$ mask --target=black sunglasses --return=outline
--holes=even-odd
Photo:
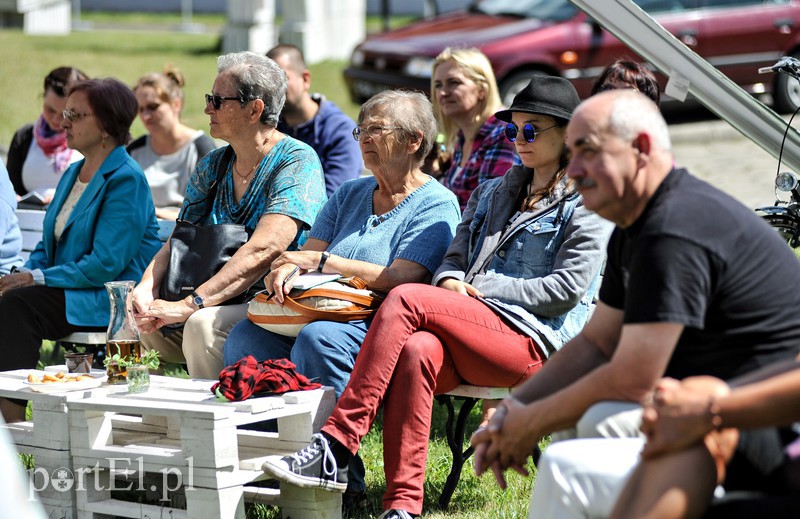
[[[226,96],[222,96],[214,94],[205,94],[205,100],[207,106],[210,102],[215,110],[219,110],[221,107],[223,101],[228,100],[236,100],[241,103],[243,102],[241,98],[237,96],[236,97]]]
[[[523,138],[529,143],[533,142],[538,134],[558,126],[558,124],[552,126],[538,131],[530,123],[526,123],[522,129]],[[505,129],[505,137],[511,142],[515,142],[518,135],[518,127],[513,123],[508,123]]]

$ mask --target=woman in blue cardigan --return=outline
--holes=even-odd
[[[0,327],[4,335],[3,347],[14,354],[1,357],[0,370],[35,367],[42,339],[55,340],[74,332],[107,328],[111,311],[103,283],[115,280],[139,280],[145,268],[161,245],[150,190],[142,170],[122,147],[129,138],[129,129],[139,107],[131,90],[118,80],[108,78],[91,80],[75,84],[69,90],[63,124],[69,147],[81,152],[85,159],[72,165],[63,176],[45,216],[42,239],[21,269],[0,279]],[[7,422],[20,421],[24,416],[24,407],[3,398],[0,402],[0,409]]]
[[[427,448],[434,395],[448,392],[460,384],[510,388],[535,375],[545,361],[584,326],[595,291],[611,224],[585,209],[566,176],[566,125],[579,101],[573,85],[563,78],[534,75],[528,86],[517,94],[510,109],[499,112],[495,116],[506,123],[505,136],[514,143],[524,167],[514,166],[504,176],[482,183],[473,192],[454,239],[432,279],[435,286],[408,283],[395,288],[388,294],[365,336],[348,383],[330,417],[308,447],[287,457],[269,456],[262,467],[270,476],[303,487],[318,487],[343,492],[349,483],[347,467],[382,406],[383,416],[384,469],[387,480],[380,519],[410,519],[422,513]],[[491,411],[484,407],[486,422]]]

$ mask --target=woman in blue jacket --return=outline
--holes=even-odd
[[[4,336],[3,346],[7,354],[0,361],[0,370],[34,368],[42,339],[55,340],[74,332],[107,328],[111,311],[103,283],[115,280],[139,280],[145,268],[161,245],[150,190],[143,172],[122,146],[129,140],[129,128],[137,113],[138,105],[132,91],[117,79],[92,79],[72,85],[69,91],[63,123],[69,147],[82,152],[84,159],[72,165],[64,174],[44,218],[42,239],[21,269],[0,279],[0,327]],[[24,407],[3,398],[0,402],[0,409],[7,422],[18,421],[24,416]]]

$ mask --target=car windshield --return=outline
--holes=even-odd
[[[534,18],[551,21],[563,21],[572,18],[578,9],[567,0],[477,0],[471,4],[470,11],[493,15],[500,15],[515,16],[523,18]]]

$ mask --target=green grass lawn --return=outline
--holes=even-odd
[[[208,118],[204,113],[204,94],[210,91],[216,72],[216,61],[221,49],[221,31],[225,18],[219,15],[196,15],[192,22],[203,24],[209,31],[201,34],[161,31],[149,31],[118,29],[75,32],[67,36],[25,36],[20,29],[0,29],[0,48],[4,49],[4,73],[0,75],[0,148],[7,149],[14,132],[22,125],[34,121],[41,111],[42,80],[52,68],[64,65],[76,66],[94,77],[113,76],[132,86],[145,73],[162,70],[167,63],[177,66],[186,76],[185,105],[182,116],[185,123],[194,128],[208,130]],[[359,108],[349,100],[342,75],[346,61],[326,61],[312,66],[312,89],[324,94],[354,118]],[[122,15],[118,13],[84,13],[80,20],[100,26],[148,26],[177,27],[181,21],[180,15],[139,13]],[[368,20],[368,31],[379,31],[380,21],[371,16]],[[131,129],[134,138],[145,132],[138,118]],[[392,27],[411,19],[407,18],[392,18]]]
[[[97,30],[90,32],[76,32],[66,37],[33,37],[23,35],[19,29],[0,30],[0,45],[5,51],[4,74],[0,74],[0,148],[6,148],[18,127],[35,119],[41,111],[41,82],[48,71],[62,65],[76,66],[93,76],[114,76],[130,85],[146,72],[161,70],[167,62],[178,66],[186,77],[186,101],[183,120],[192,127],[208,130],[208,118],[203,113],[203,94],[210,91],[216,72],[216,60],[220,47],[220,36],[213,32],[194,34],[116,30]],[[447,513],[436,511],[436,503],[449,470],[450,454],[443,432],[446,413],[441,405],[435,404],[431,436],[425,494],[426,517],[438,519],[453,518],[520,518],[526,514],[532,479],[511,474],[509,490],[501,491],[490,475],[477,479],[468,462]],[[367,467],[369,509],[361,518],[380,513],[382,495],[384,488],[381,425],[379,421],[364,441],[361,453]],[[325,62],[311,66],[313,89],[323,93],[353,117],[359,108],[350,102],[341,76],[346,62]],[[131,15],[130,19],[119,14],[86,14],[81,19],[99,24],[114,22],[180,24],[180,16]],[[280,516],[275,508],[256,505],[248,507],[248,517],[263,519]],[[60,362],[59,353],[50,345],[44,356],[50,364]],[[193,21],[221,27],[220,18],[195,17]],[[134,136],[142,135],[143,129],[138,119],[131,130]],[[470,431],[478,425],[479,415],[476,409],[471,416]],[[376,19],[370,19],[370,30],[377,30],[379,25]]]

